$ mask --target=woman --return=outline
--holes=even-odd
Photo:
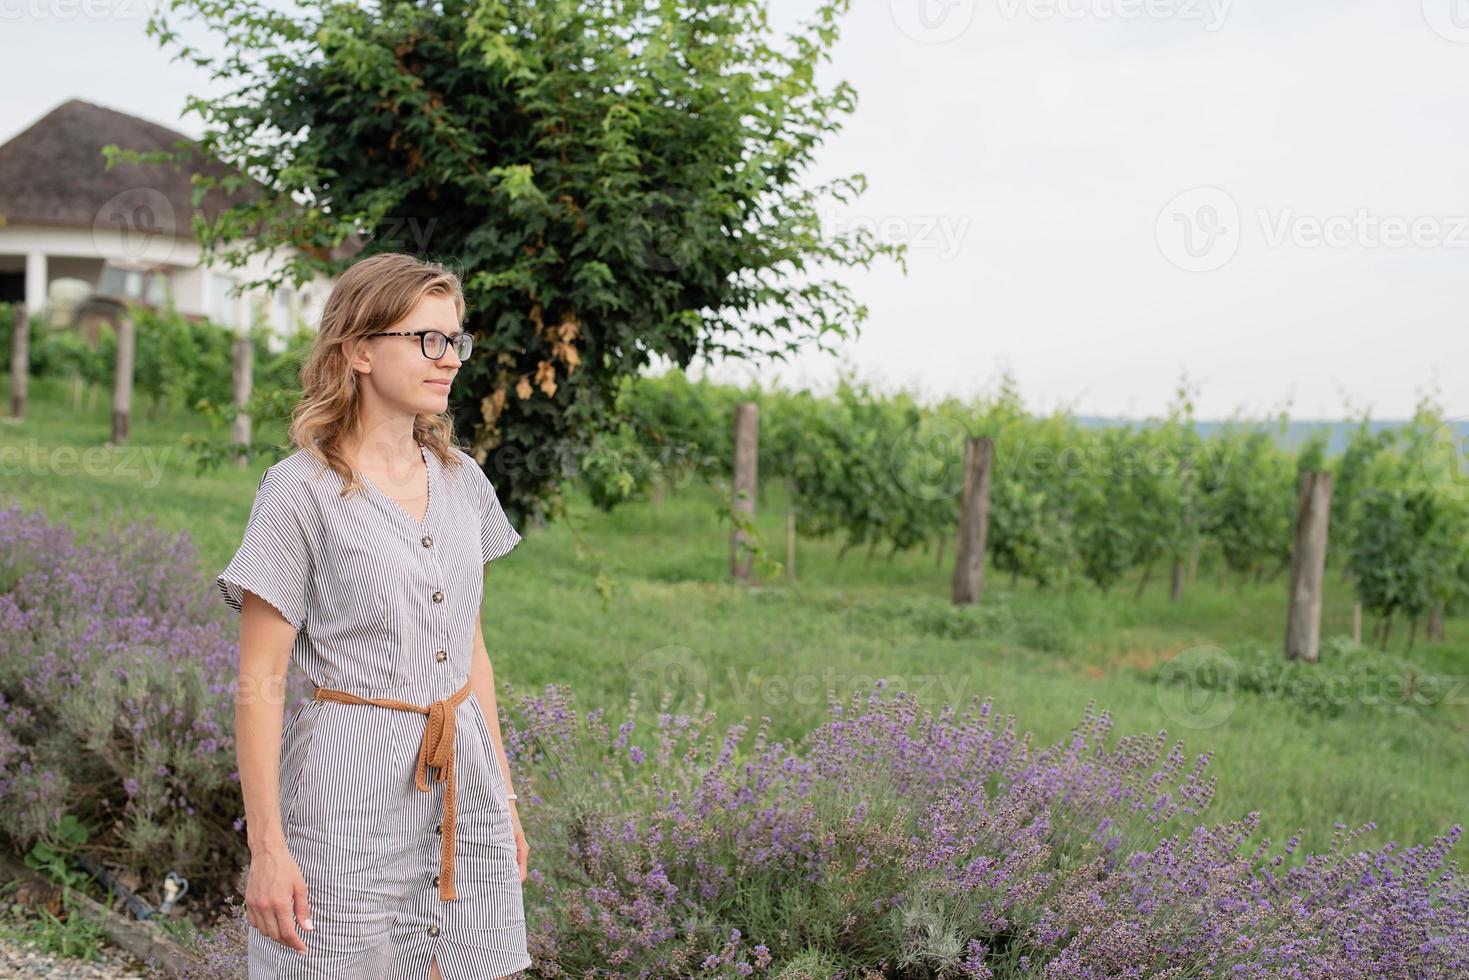
[[[446,409],[450,384],[470,349],[460,284],[451,271],[404,254],[383,253],[361,260],[342,273],[324,308],[315,345],[302,369],[303,394],[289,432],[297,451],[264,471],[239,550],[217,578],[222,596],[241,616],[237,743],[251,859],[246,894],[250,978],[350,978],[476,980],[506,976],[529,967],[521,889],[528,858],[498,721],[493,675],[481,628],[483,566],[520,542],[481,466],[455,445]],[[318,688],[282,725],[286,669],[293,662]]]

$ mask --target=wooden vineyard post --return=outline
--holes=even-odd
[[[1285,654],[1288,659],[1301,659],[1314,664],[1318,659],[1331,486],[1330,472],[1304,471],[1300,478],[1294,546],[1291,557],[1289,599],[1285,638]]]
[[[982,592],[993,448],[993,439],[988,437],[966,439],[965,452],[965,473],[952,586],[952,600],[955,605],[979,603]]]
[[[13,418],[22,419],[26,416],[28,399],[29,323],[29,309],[23,304],[17,304],[14,308],[14,314],[11,359],[11,402],[10,413]]]
[[[737,515],[743,515],[748,520],[754,520],[757,488],[758,436],[758,405],[752,401],[737,404],[735,412],[735,442],[732,507]],[[731,576],[740,581],[749,581],[754,557],[747,546],[748,536],[742,527],[735,525],[731,535]]]
[[[1361,645],[1362,614],[1362,606],[1360,602],[1355,602],[1353,608],[1352,633],[1354,644]]]
[[[245,409],[251,394],[253,382],[253,345],[248,335],[235,336],[232,345],[232,361],[233,401],[236,413],[231,425],[231,438],[234,443],[247,444],[251,441],[252,419]],[[242,452],[235,457],[235,465],[243,467],[248,463],[248,453]]]
[[[119,322],[116,339],[116,354],[112,411],[112,435],[111,440],[114,445],[121,445],[129,439],[134,378],[135,323],[130,315],[124,315]]]

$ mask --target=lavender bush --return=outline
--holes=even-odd
[[[1089,706],[1069,739],[1041,748],[986,701],[926,713],[911,694],[877,689],[830,706],[829,718],[795,745],[769,740],[767,721],[717,730],[713,716],[657,714],[650,732],[639,731],[637,704],[614,730],[601,709],[579,713],[564,686],[504,700],[501,719],[533,851],[526,910],[536,974],[543,977],[1016,978],[1456,978],[1469,976],[1469,895],[1451,856],[1460,827],[1424,846],[1354,850],[1359,832],[1341,828],[1326,854],[1298,855],[1295,840],[1274,855],[1254,813],[1219,824],[1200,823],[1213,797],[1207,755],[1191,756],[1163,733],[1113,737],[1109,715]],[[190,904],[221,909],[223,920],[198,944],[202,978],[244,977],[244,926],[238,891],[244,852],[231,720],[237,670],[234,632],[199,573],[189,539],[131,527],[84,546],[37,514],[0,510],[0,643],[0,819],[10,847],[24,851],[68,813],[90,825],[98,849],[148,884],[175,867],[191,878]]]
[[[71,814],[89,828],[88,850],[131,881],[148,901],[161,902],[160,883],[170,869],[190,878],[190,902],[218,902],[233,890],[245,850],[233,733],[233,696],[239,679],[235,630],[213,606],[217,601],[203,586],[189,535],[165,535],[148,522],[114,528],[82,544],[69,529],[48,523],[43,511],[27,512],[13,505],[0,515],[0,721],[0,827],[9,850],[20,855],[40,840],[52,840],[62,814]]]
[[[505,736],[524,789],[521,813],[535,852],[528,908],[538,972],[542,976],[1039,977],[1055,980],[1138,977],[1462,977],[1469,974],[1469,896],[1448,857],[1460,828],[1425,847],[1352,853],[1353,834],[1339,833],[1330,852],[1287,863],[1256,835],[1258,816],[1170,835],[1166,827],[1191,823],[1210,803],[1207,755],[1190,759],[1163,734],[1110,739],[1110,717],[1090,707],[1069,739],[1039,750],[986,701],[926,714],[910,694],[878,690],[831,707],[830,718],[795,747],[766,741],[764,724],[742,753],[743,725],[715,740],[709,719],[660,716],[648,749],[634,742],[631,721],[610,734],[599,710],[579,719],[564,688],[523,700]]]

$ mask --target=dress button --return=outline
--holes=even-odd
[[[437,662],[444,663],[447,659],[447,652],[444,650],[438,650],[435,656]]]
[[[440,930],[437,924],[429,926],[427,931],[430,936],[435,936],[439,935]]]
[[[444,598],[443,592],[439,591],[435,591],[432,596],[433,601],[436,603],[442,603]]]
[[[438,887],[440,883],[440,875],[435,874],[432,880],[432,884],[434,887]]]
[[[421,543],[423,547],[428,548],[432,546],[432,540],[431,536],[425,536],[421,539]]]
[[[434,833],[438,834],[442,834],[442,824],[438,824],[440,825],[436,825]]]

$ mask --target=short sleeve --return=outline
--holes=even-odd
[[[269,603],[300,631],[305,627],[307,585],[310,578],[310,557],[305,535],[287,484],[280,473],[272,467],[265,471],[253,502],[241,546],[217,578],[218,588],[227,605],[237,613],[242,612],[243,594],[246,589]]]
[[[521,536],[509,522],[492,484],[478,463],[466,454],[467,467],[472,471],[469,476],[473,497],[479,510],[481,539],[482,562],[487,563],[511,551],[521,540]]]

